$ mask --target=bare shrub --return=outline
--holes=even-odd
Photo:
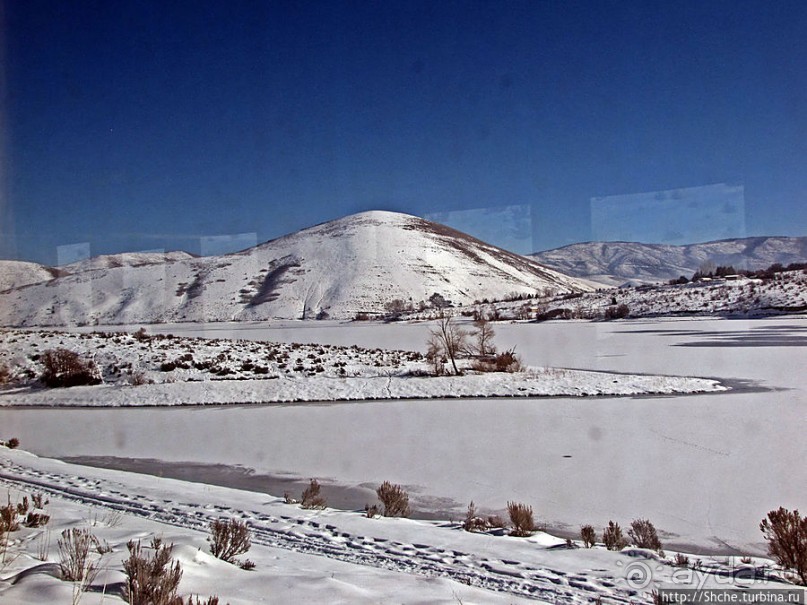
[[[436,327],[430,333],[430,338],[428,344],[429,353],[433,356],[440,355],[445,356],[451,364],[454,375],[460,375],[461,373],[456,363],[459,356],[467,350],[467,344],[468,332],[457,326],[450,314],[445,313],[441,310]]]
[[[11,372],[6,364],[0,364],[0,386],[6,385],[10,382],[11,378]]]
[[[148,336],[146,328],[141,326],[137,331],[135,331],[132,335],[135,340],[142,341],[148,340]]]
[[[445,372],[444,364],[447,361],[443,354],[441,346],[436,336],[431,334],[427,342],[427,346],[426,359],[430,366],[432,375],[437,376],[442,376]]]
[[[365,505],[365,511],[366,517],[372,519],[381,515],[381,511],[377,504],[370,505]]]
[[[78,582],[86,589],[92,582],[99,571],[97,561],[92,559],[90,555],[98,543],[97,538],[87,529],[72,528],[62,531],[61,536],[57,541],[59,554],[59,564],[63,580]]]
[[[681,553],[677,553],[674,558],[673,565],[680,567],[689,567],[689,558]]]
[[[23,523],[24,526],[30,528],[36,528],[46,526],[50,519],[50,516],[44,513],[38,513],[30,510],[27,514]]]
[[[202,600],[202,598],[198,596],[194,598],[192,595],[187,598],[187,605],[219,605],[219,600],[218,596],[211,596],[206,599],[208,600]]]
[[[389,481],[385,481],[376,491],[378,497],[384,506],[383,516],[387,517],[408,517],[411,512],[408,493],[399,485],[390,483]]]
[[[512,526],[511,535],[518,537],[525,537],[530,535],[536,528],[534,521],[532,507],[522,503],[512,502],[508,502],[507,505],[508,512]]]
[[[496,356],[494,361],[497,372],[517,372],[522,370],[522,364],[519,358],[515,353],[513,348],[497,355]]]
[[[581,539],[583,543],[586,548],[591,548],[595,545],[596,541],[596,535],[593,526],[589,525],[582,526],[580,531]]]
[[[607,526],[603,533],[602,540],[608,550],[615,551],[621,550],[628,545],[628,541],[624,536],[620,527],[619,524],[613,521],[609,521]]]
[[[301,507],[305,509],[324,509],[327,504],[326,498],[321,493],[321,487],[316,479],[311,479],[308,487],[303,492],[301,498]]]
[[[140,386],[153,383],[146,375],[144,371],[140,370],[131,372],[128,377],[128,383],[132,386]]]
[[[127,579],[125,593],[127,602],[131,605],[183,605],[182,599],[176,594],[182,574],[182,570],[178,561],[172,562],[171,554],[173,549],[173,544],[164,546],[159,538],[153,538],[150,547],[153,551],[151,555],[144,553],[140,541],[129,541],[127,545],[130,557],[122,562]]]
[[[210,545],[211,553],[218,558],[230,563],[237,563],[235,557],[248,551],[251,546],[251,538],[249,529],[246,522],[235,519],[227,520],[215,520],[209,524],[211,535],[207,538]]]
[[[767,516],[760,524],[760,528],[768,545],[768,553],[782,567],[794,570],[800,584],[807,585],[807,517],[802,518],[798,510],[789,511],[781,506],[779,509],[770,511]]]
[[[519,357],[515,353],[513,348],[509,350],[489,357],[475,359],[472,364],[472,369],[482,372],[506,372],[508,373],[519,372],[523,370],[523,366]]]
[[[488,530],[491,526],[488,519],[478,515],[476,509],[475,504],[472,500],[468,507],[465,518],[463,522],[463,530],[470,532],[480,532]]]
[[[630,313],[630,308],[625,304],[623,303],[618,305],[614,305],[607,308],[605,312],[605,318],[610,320],[617,319],[621,319],[627,317]]]
[[[18,438],[14,437],[13,437],[7,441],[5,445],[10,449],[15,449],[19,446],[20,442]]]
[[[627,533],[637,547],[649,549],[662,553],[662,545],[657,533],[656,529],[652,523],[646,519],[637,519],[631,522],[631,526]]]
[[[52,388],[99,384],[101,380],[100,374],[96,365],[92,360],[85,360],[77,353],[67,349],[59,348],[45,351],[41,357],[44,368],[41,378],[45,385]]]
[[[7,505],[0,507],[0,531],[7,533],[13,532],[19,530],[18,512],[16,506],[11,503],[9,494],[8,498]]]

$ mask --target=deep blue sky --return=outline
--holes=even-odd
[[[201,252],[201,237],[253,233],[258,242],[363,209],[389,209],[421,215],[482,208],[526,207],[535,251],[592,238],[592,199],[723,183],[743,186],[746,234],[807,235],[807,1],[545,2],[407,2],[258,2],[72,1],[6,0],[4,45],[5,95],[0,117],[6,123],[1,256],[55,264],[57,245],[89,242],[92,254],[161,248]],[[635,220],[652,220],[652,208]]]

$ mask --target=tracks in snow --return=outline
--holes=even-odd
[[[633,591],[617,588],[614,578],[595,578],[534,566],[517,561],[486,558],[475,554],[414,543],[410,544],[382,538],[357,535],[341,531],[335,524],[216,505],[202,505],[148,497],[134,493],[124,484],[107,480],[88,478],[73,474],[49,473],[14,464],[0,462],[0,482],[20,488],[34,489],[55,497],[121,512],[183,528],[207,532],[210,522],[223,516],[236,516],[247,522],[252,532],[252,543],[330,558],[349,563],[432,577],[445,577],[473,586],[557,604],[577,604],[593,602],[602,597],[609,603],[629,603],[641,598]]]

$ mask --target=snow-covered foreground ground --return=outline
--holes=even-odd
[[[0,564],[0,599],[17,604],[71,603],[73,585],[59,579],[57,539],[64,528],[87,528],[110,549],[99,561],[101,572],[81,602],[122,603],[125,578],[121,568],[129,539],[147,543],[155,536],[175,545],[173,555],[183,568],[179,594],[217,595],[232,605],[259,603],[520,603],[535,599],[550,603],[589,603],[601,597],[607,603],[648,602],[655,588],[783,588],[769,562],[761,559],[743,563],[734,558],[690,557],[691,566],[699,561],[699,570],[677,567],[647,551],[567,548],[565,541],[539,531],[530,538],[464,532],[456,523],[368,518],[357,512],[327,510],[305,511],[274,496],[101,469],[90,469],[3,449],[0,453],[0,483],[13,503],[39,492],[50,500],[44,508],[53,515],[47,527],[15,531]],[[250,572],[210,556],[205,538],[211,520],[241,518],[251,529],[253,548],[244,556],[256,564]]]
[[[321,477],[326,494],[343,486],[371,488],[386,479],[409,486],[415,509],[441,511],[459,520],[471,498],[482,509],[501,510],[508,499],[532,504],[541,523],[576,534],[581,523],[592,523],[599,530],[611,518],[625,525],[639,516],[652,519],[666,544],[687,545],[691,548],[764,552],[758,523],[771,508],[805,508],[807,403],[804,371],[807,320],[792,318],[771,320],[632,321],[596,324],[579,322],[496,326],[499,348],[514,346],[529,365],[659,374],[710,376],[736,382],[730,393],[647,398],[390,401],[326,405],[164,409],[0,410],[3,437],[18,436],[26,449],[48,456],[114,456],[172,462],[203,462],[236,465],[262,473],[301,478]],[[428,325],[290,324],[271,329],[250,325],[165,326],[158,329],[177,334],[422,349]],[[431,539],[412,538],[415,543],[432,545]],[[504,559],[523,561],[515,551]],[[77,476],[102,472],[84,469]]]

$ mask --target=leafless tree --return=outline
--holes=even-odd
[[[460,375],[456,360],[467,348],[468,332],[456,325],[451,315],[441,312],[436,327],[430,332],[429,349],[429,353],[433,355],[443,354],[450,362],[455,375]]]
[[[495,354],[496,348],[492,341],[495,335],[495,331],[488,321],[483,317],[474,322],[475,330],[473,334],[476,340],[476,351],[482,356]]]

